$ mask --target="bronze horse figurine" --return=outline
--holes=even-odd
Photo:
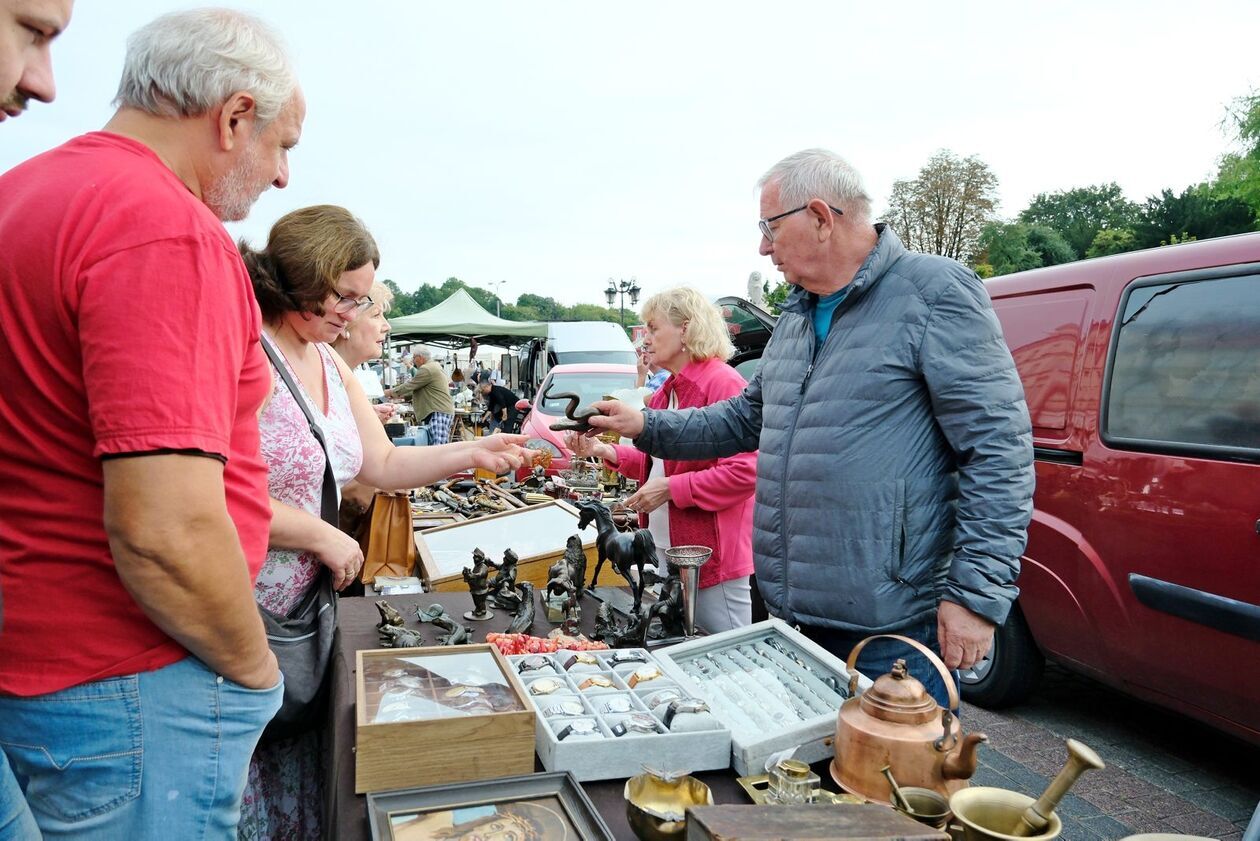
[[[562,420],[550,425],[550,429],[554,431],[572,431],[585,433],[592,429],[588,419],[602,413],[593,407],[587,407],[579,413],[577,409],[581,399],[579,395],[568,392],[551,393],[550,386],[543,396],[543,400],[562,399],[568,399],[568,403],[565,409],[566,420]]]
[[[615,571],[630,583],[634,598],[633,614],[637,615],[641,608],[643,592],[646,585],[645,566],[654,567],[656,562],[656,547],[650,532],[646,529],[638,529],[631,533],[617,531],[612,516],[606,506],[594,500],[586,500],[576,504],[580,512],[578,523],[579,530],[595,521],[598,533],[596,541],[598,560],[591,582],[594,584],[605,561],[610,561]],[[637,575],[631,576],[631,566],[636,567]]]

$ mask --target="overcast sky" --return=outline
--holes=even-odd
[[[862,173],[880,211],[895,179],[912,177],[938,147],[981,157],[1000,178],[1001,213],[1015,215],[1035,193],[1115,180],[1136,201],[1164,187],[1180,189],[1209,175],[1229,142],[1220,125],[1228,101],[1260,85],[1258,2],[899,2],[519,2],[263,0],[224,4],[255,12],[281,30],[293,53],[309,106],[288,189],[268,191],[233,234],[263,241],[271,222],[291,209],[317,203],[341,203],[364,219],[382,246],[381,274],[408,289],[454,276],[484,288],[499,280],[508,301],[527,291],[568,303],[601,303],[608,277],[636,278],[646,293],[686,282],[712,295],[743,293],[752,270],[781,279],[758,250],[756,178],[779,158],[805,147],[824,146],[845,155]],[[0,170],[107,121],[128,33],[162,12],[204,4],[146,0],[78,0],[70,28],[54,47],[59,99],[0,126]]]

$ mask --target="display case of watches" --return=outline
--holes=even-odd
[[[355,787],[356,793],[530,773],[534,770],[535,711],[522,681],[495,645],[479,644],[471,645],[357,651],[356,658],[356,722]]]
[[[846,664],[780,620],[774,619],[700,638],[655,651],[666,674],[689,693],[704,701],[732,733],[732,764],[741,775],[766,773],[765,762],[773,753],[799,745],[794,757],[810,764],[831,755],[830,738],[834,735],[838,709],[849,696],[849,675]],[[859,674],[859,686],[863,691],[871,682]]]
[[[525,687],[525,696],[537,714],[535,749],[545,769],[552,771],[568,771],[582,781],[631,777],[641,772],[644,763],[660,768],[696,771],[728,768],[731,755],[730,732],[705,703],[666,675],[657,656],[641,648],[602,651],[569,651],[508,657],[509,664]]]

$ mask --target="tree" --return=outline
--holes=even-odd
[[[1224,123],[1242,149],[1222,155],[1217,176],[1212,185],[1213,195],[1218,198],[1232,198],[1246,203],[1260,219],[1260,93],[1254,92],[1235,99],[1229,108]]]
[[[1138,205],[1125,198],[1118,183],[1112,183],[1088,186],[1064,191],[1038,194],[1024,211],[1019,214],[1019,221],[1031,225],[1045,225],[1059,232],[1077,256],[1084,255],[1101,229],[1129,228],[1138,220]]]
[[[1000,275],[1068,262],[1078,259],[1070,246],[1056,230],[1044,225],[1028,225],[1020,223],[991,223],[986,225],[979,238],[975,269],[982,277]]]
[[[1103,229],[1098,232],[1094,240],[1086,251],[1085,256],[1090,258],[1104,256],[1131,251],[1137,248],[1135,236],[1133,230],[1126,228],[1121,229]]]
[[[987,165],[974,156],[962,158],[943,148],[932,157],[913,180],[895,181],[886,218],[909,249],[938,254],[964,261],[973,256],[983,226],[993,218],[996,209],[998,180]]]
[[[1170,243],[1174,236],[1181,242],[1189,238],[1201,240],[1255,230],[1255,214],[1249,205],[1237,198],[1216,198],[1207,184],[1201,184],[1186,188],[1181,194],[1175,194],[1169,189],[1164,189],[1159,195],[1150,197],[1142,208],[1140,221],[1133,227],[1137,248],[1148,248]]]
[[[781,308],[792,290],[792,286],[785,281],[781,281],[770,289],[768,280],[765,287],[765,301],[767,311],[772,315],[778,316],[781,312]]]

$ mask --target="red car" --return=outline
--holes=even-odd
[[[1037,480],[1035,508],[1019,583],[1021,595],[989,658],[964,677],[964,696],[985,707],[1014,703],[1034,689],[1044,656],[1156,704],[1182,712],[1260,744],[1260,234],[1248,234],[1089,260],[994,279],[986,283],[1023,381],[1033,425]]]
[[[550,369],[535,396],[529,413],[522,425],[521,432],[529,437],[526,447],[552,453],[552,460],[546,471],[548,476],[570,468],[571,453],[564,447],[564,433],[552,431],[550,425],[564,418],[568,399],[544,399],[545,394],[573,393],[579,396],[579,407],[584,407],[618,390],[634,388],[637,371],[635,365],[584,363],[556,365]],[[523,469],[517,473],[519,479],[529,474],[528,469]]]

